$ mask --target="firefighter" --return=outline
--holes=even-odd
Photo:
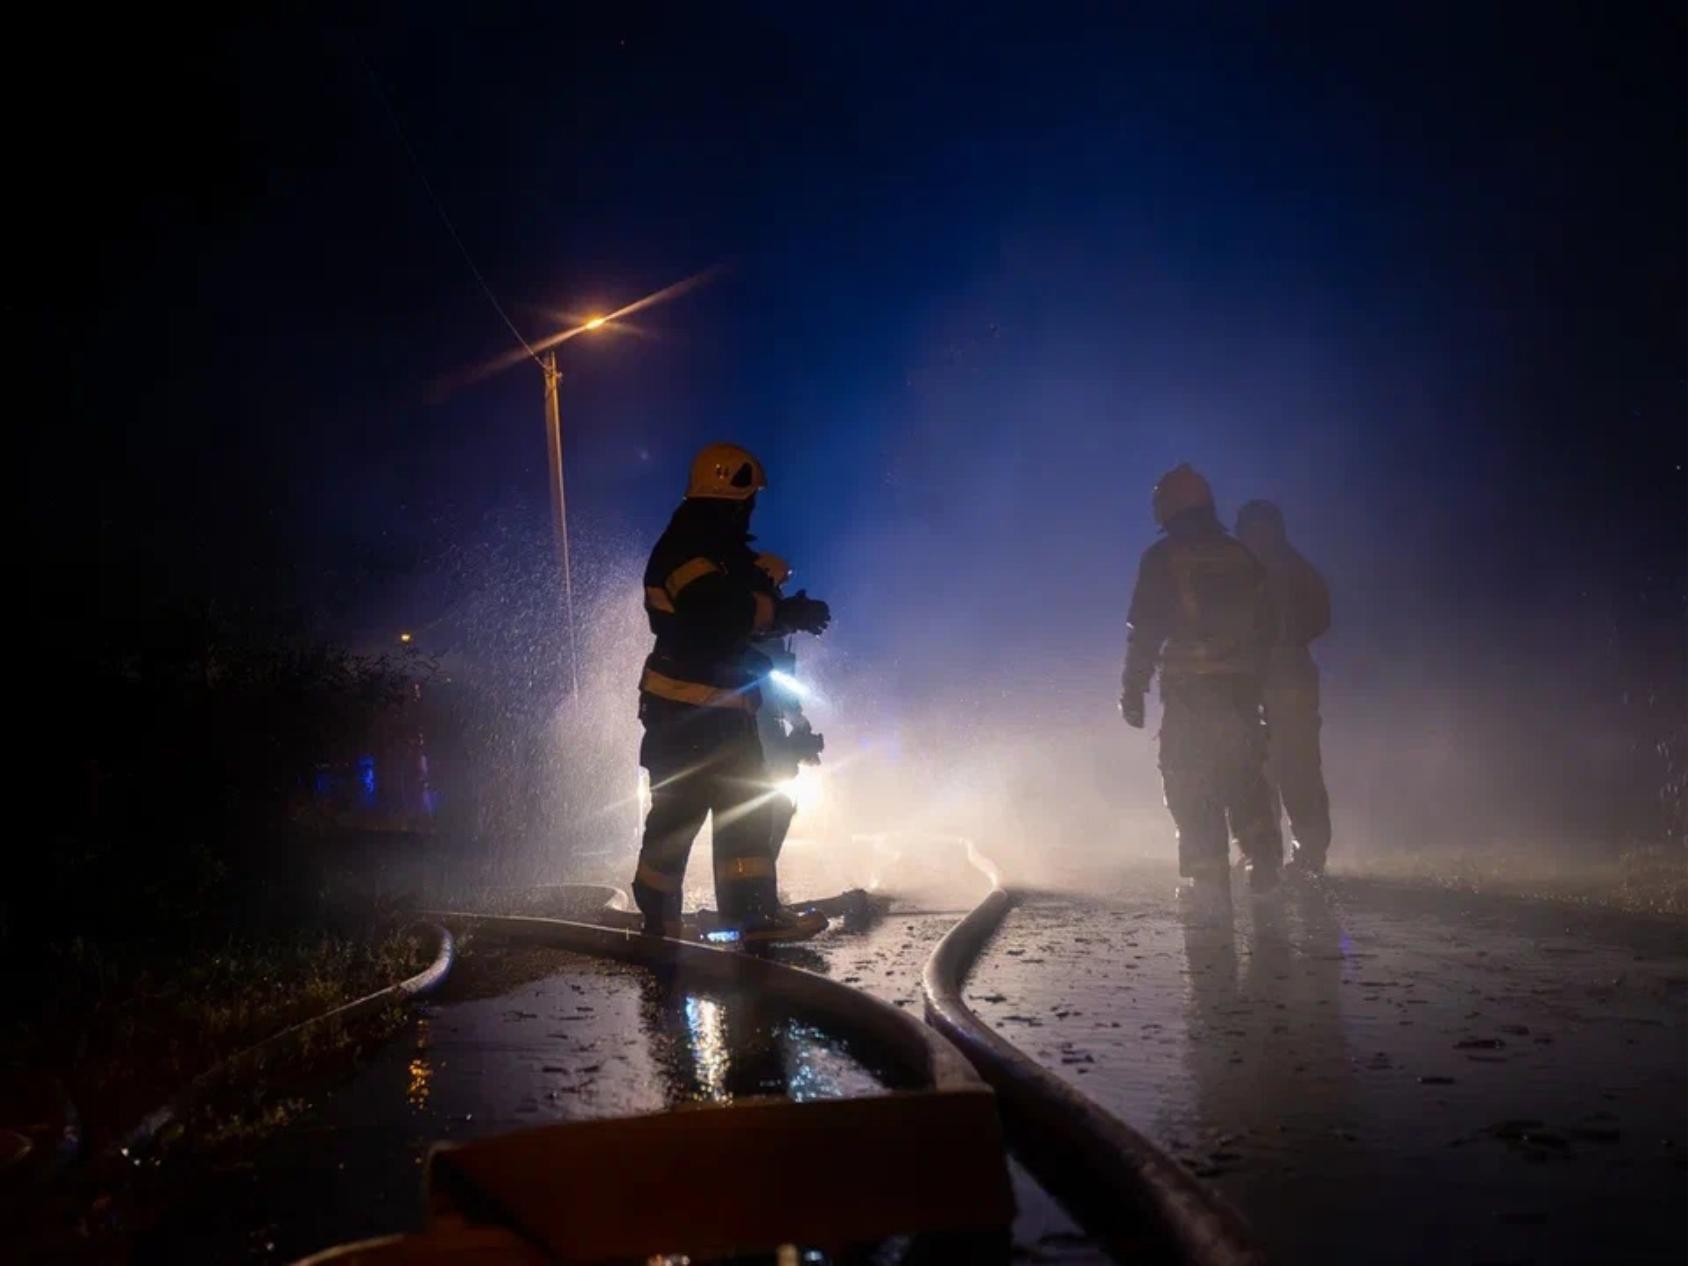
[[[788,681],[770,680],[762,693],[762,705],[757,714],[759,734],[772,783],[782,787],[796,778],[802,765],[819,765],[825,737],[815,732],[802,710],[801,699],[793,687],[796,677],[796,659],[787,636],[761,637],[755,646]],[[771,818],[772,854],[777,861],[798,806],[794,797],[781,793],[768,802],[767,810]],[[778,555],[764,553],[757,556],[756,564],[773,586],[776,595],[781,595],[793,571],[789,563]]]
[[[649,934],[673,936],[680,932],[682,882],[692,842],[707,817],[713,816],[715,887],[722,924],[746,941],[802,940],[826,927],[825,917],[783,909],[778,903],[770,817],[762,808],[773,794],[755,717],[770,663],[752,647],[753,640],[801,631],[820,634],[831,621],[828,605],[801,592],[785,598],[757,566],[748,528],[757,492],[767,484],[762,466],[752,454],[734,445],[720,444],[703,449],[692,464],[687,493],[649,557],[644,579],[646,608],[655,642],[640,681],[641,763],[649,772],[652,796],[632,891]]]
[[[1185,463],[1168,472],[1153,488],[1153,515],[1164,536],[1144,553],[1131,603],[1120,706],[1125,723],[1137,729],[1145,725],[1145,696],[1158,667],[1164,716],[1159,741],[1165,800],[1177,827],[1180,872],[1197,900],[1229,901],[1229,843],[1234,836],[1248,864],[1251,891],[1261,895],[1277,887],[1283,848],[1263,770],[1267,742],[1262,713],[1262,688],[1266,657],[1274,639],[1275,621],[1265,568],[1219,522],[1208,481]]]
[[[1278,618],[1276,638],[1268,662],[1263,694],[1269,734],[1267,772],[1275,811],[1287,812],[1293,843],[1289,872],[1313,879],[1323,875],[1332,834],[1329,801],[1322,772],[1320,746],[1320,673],[1309,651],[1310,644],[1329,629],[1331,618],[1329,590],[1321,574],[1289,542],[1281,509],[1270,501],[1256,500],[1243,505],[1237,516],[1236,535],[1265,566]]]

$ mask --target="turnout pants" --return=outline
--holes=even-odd
[[[1322,772],[1320,741],[1321,720],[1318,676],[1314,674],[1310,679],[1283,683],[1269,679],[1265,694],[1268,740],[1267,772],[1275,820],[1281,808],[1287,815],[1295,845],[1295,855],[1321,865],[1325,862],[1332,835],[1328,794]]]
[[[1282,862],[1282,841],[1272,797],[1264,772],[1268,739],[1261,715],[1259,688],[1249,678],[1216,676],[1167,682],[1163,687],[1164,716],[1160,739],[1160,762],[1166,804],[1177,826],[1180,874],[1192,877],[1221,876],[1228,867],[1230,842],[1234,838],[1254,869],[1276,869]]]
[[[635,902],[648,921],[671,928],[681,920],[683,879],[692,845],[706,818],[713,816],[715,887],[719,910],[724,918],[739,920],[776,910],[777,898],[766,765],[752,714],[735,710],[685,705],[647,697],[641,704],[645,731],[640,760],[650,774],[651,802],[633,887]]]

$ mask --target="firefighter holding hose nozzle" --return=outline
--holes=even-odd
[[[1153,514],[1164,536],[1144,553],[1131,603],[1120,707],[1127,724],[1140,729],[1145,725],[1145,695],[1158,668],[1164,711],[1159,743],[1165,800],[1177,827],[1180,875],[1191,881],[1189,893],[1197,902],[1221,906],[1229,901],[1229,845],[1234,835],[1249,865],[1251,891],[1262,895],[1278,886],[1283,844],[1264,770],[1267,736],[1262,710],[1264,673],[1278,629],[1266,571],[1250,551],[1226,531],[1217,518],[1212,490],[1200,474],[1184,463],[1163,476],[1153,489]]]
[[[757,717],[760,737],[767,760],[770,779],[775,787],[786,788],[795,782],[803,765],[819,765],[825,738],[816,732],[802,710],[803,689],[797,679],[796,657],[787,635],[759,639],[755,646],[773,666]],[[772,852],[777,861],[799,804],[795,796],[781,793],[769,800],[767,809],[772,819]],[[755,561],[779,596],[792,575],[792,567],[784,558],[764,552]]]
[[[724,928],[748,943],[806,939],[826,927],[824,915],[783,909],[778,902],[767,756],[759,736],[757,715],[772,665],[754,643],[799,632],[822,633],[830,623],[830,607],[802,591],[785,598],[758,565],[749,530],[757,493],[767,485],[763,467],[752,454],[733,444],[705,447],[692,464],[686,495],[652,552],[644,576],[646,612],[656,641],[640,681],[641,763],[649,772],[652,796],[632,891],[648,934],[674,936],[681,934],[682,885],[692,843],[706,818],[713,816],[715,889]]]

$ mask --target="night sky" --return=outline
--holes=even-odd
[[[762,453],[771,474],[758,529],[836,609],[835,644],[892,683],[910,675],[1089,692],[1111,709],[1124,612],[1156,474],[1185,459],[1211,474],[1227,517],[1243,499],[1271,496],[1336,589],[1338,626],[1323,656],[1338,686],[1438,690],[1482,674],[1563,718],[1637,688],[1679,693],[1688,488],[1684,24],[1680,6],[1041,6],[377,6],[333,15],[285,6],[207,28],[148,13],[18,30],[13,39],[10,342],[23,367],[31,626],[50,639],[136,617],[162,598],[247,604],[310,632],[362,643],[438,619],[457,596],[429,579],[449,547],[511,522],[546,540],[539,374],[529,365],[443,395],[437,384],[512,344],[429,200],[424,171],[489,284],[530,338],[715,265],[721,276],[616,334],[563,347],[571,506],[586,564],[641,553],[672,507],[693,448],[731,438]]]

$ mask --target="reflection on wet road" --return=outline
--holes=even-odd
[[[1678,1215],[1688,1172],[1688,958],[1680,928],[1344,881],[1328,895],[1288,894],[1275,906],[1240,901],[1230,924],[1187,920],[1170,900],[1170,873],[1073,877],[1085,900],[1041,897],[1015,910],[969,984],[970,1002],[1006,1037],[1171,1150],[1240,1207],[1281,1262],[1471,1262],[1676,1261],[1688,1259],[1688,1223]],[[215,1172],[144,1244],[137,1261],[287,1260],[329,1243],[418,1225],[421,1165],[429,1144],[563,1120],[616,1116],[772,1094],[803,1099],[873,1092],[885,1079],[838,1039],[756,1004],[584,957],[470,944],[449,986],[347,1080],[306,1090],[285,1126]],[[879,924],[840,928],[776,956],[918,1013],[920,969],[932,947],[987,887],[954,842],[904,849],[886,863],[884,886],[901,897]],[[1016,1250],[1022,1261],[1098,1261],[1098,1255],[1050,1198],[1016,1168]],[[787,871],[796,892],[835,892],[832,877],[808,875],[798,848]]]
[[[232,1167],[219,1167],[142,1247],[141,1260],[288,1260],[334,1242],[419,1226],[422,1163],[432,1142],[470,1138],[559,1121],[638,1114],[694,1102],[723,1103],[759,1095],[812,1099],[863,1094],[901,1083],[858,1058],[844,1043],[749,998],[701,993],[674,979],[561,952],[499,949],[482,943],[449,988],[345,1083],[320,1089],[286,1127]]]
[[[637,1114],[691,1102],[720,1102],[769,1093],[803,1099],[866,1093],[892,1083],[836,1038],[761,1007],[756,999],[691,990],[636,969],[554,951],[510,948],[471,938],[447,986],[349,1079],[301,1091],[302,1107],[283,1128],[215,1169],[143,1244],[138,1261],[222,1260],[286,1261],[334,1242],[414,1228],[421,1222],[421,1166],[433,1141],[468,1138],[557,1121]],[[816,942],[774,951],[788,965],[819,972],[919,1014],[921,967],[934,944],[988,887],[953,841],[880,849],[876,862],[888,889],[905,895],[885,918],[862,928],[837,924]],[[1013,1231],[1017,1260],[1076,1264],[1103,1260],[1049,1195],[1015,1164],[1010,1168],[1020,1213]],[[829,895],[867,878],[841,869],[835,852],[793,840],[781,869],[795,894]]]
[[[1543,907],[1339,883],[1331,894],[1289,894],[1273,905],[1238,901],[1234,921],[1188,919],[1169,901],[1170,874],[1122,883],[1114,876],[1104,901],[1038,901],[1014,912],[970,984],[970,1001],[1005,1036],[1166,1146],[1240,1207],[1279,1260],[1300,1262],[1372,1261],[1555,1262],[1688,1260],[1688,1221],[1681,1214],[1688,1132],[1688,956],[1677,928],[1587,919]]]

